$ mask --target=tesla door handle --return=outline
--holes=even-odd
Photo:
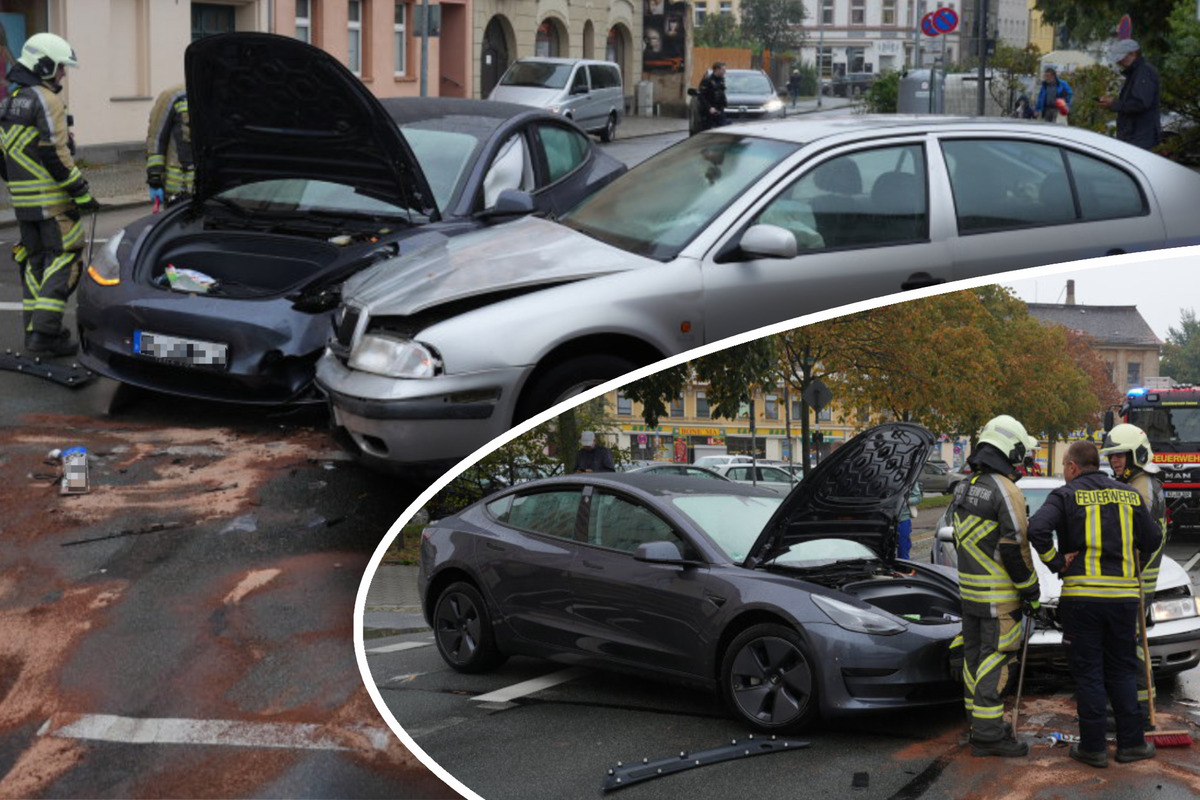
[[[603,570],[604,568],[602,564],[584,559],[582,561],[583,565],[588,568],[598,570]]]
[[[489,549],[503,552],[507,550],[507,548],[500,544],[492,542],[486,542],[485,546]]]
[[[1113,248],[1108,250],[1105,254],[1107,256],[1120,255],[1126,253],[1125,249],[1117,248]]]
[[[908,277],[901,285],[902,290],[911,290],[940,284],[946,281],[942,278],[937,278],[926,272],[915,272]]]

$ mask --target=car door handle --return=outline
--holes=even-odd
[[[1113,248],[1108,250],[1105,254],[1107,256],[1120,255],[1126,253],[1125,249],[1117,248]]]
[[[605,568],[602,564],[584,559],[582,559],[582,563],[585,567],[596,570],[602,570]]]
[[[926,272],[917,272],[910,275],[901,285],[902,290],[906,291],[941,284],[946,281],[942,278],[937,278]]]
[[[500,544],[489,541],[485,543],[486,548],[493,550],[504,552],[508,549]]]

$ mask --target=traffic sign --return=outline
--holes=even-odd
[[[924,34],[931,37],[936,37],[941,33],[934,24],[934,12],[929,12],[922,17],[921,24],[921,28]]]
[[[941,33],[951,33],[956,29],[959,23],[959,18],[956,12],[951,8],[942,8],[933,12],[933,26]]]
[[[1118,39],[1130,39],[1132,36],[1132,22],[1130,16],[1128,14],[1123,15],[1117,26],[1117,35]]]

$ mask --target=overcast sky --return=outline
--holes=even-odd
[[[1157,255],[1138,256],[1135,261],[1127,257],[1099,260],[1104,265],[1054,274],[1041,274],[1035,278],[1017,281],[1002,281],[1027,302],[1065,303],[1066,280],[1074,278],[1076,303],[1083,305],[1134,305],[1162,341],[1166,339],[1169,327],[1179,328],[1181,309],[1190,308],[1200,313],[1200,248],[1192,247],[1163,252]]]

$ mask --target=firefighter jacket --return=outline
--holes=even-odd
[[[74,203],[89,200],[88,185],[72,158],[69,147],[69,120],[66,108],[56,89],[45,84],[20,63],[15,63],[9,73],[10,91],[0,102],[0,144],[4,157],[0,162],[0,176],[7,182],[17,220],[30,221],[50,219],[74,208]]]
[[[1162,534],[1162,538],[1158,547],[1143,562],[1142,575],[1143,593],[1151,598],[1155,590],[1164,547],[1166,542],[1166,500],[1161,482],[1148,473],[1140,470],[1127,480],[1128,485],[1137,490]]]
[[[997,617],[1023,599],[1037,600],[1041,593],[1028,545],[1026,501],[1012,480],[995,472],[983,472],[957,485],[951,511],[958,561],[960,589],[964,612],[978,616]]]
[[[162,188],[167,195],[191,194],[193,186],[193,156],[190,132],[187,98],[184,87],[180,85],[168,89],[159,94],[151,111],[146,142],[147,164],[147,184],[152,188]]]
[[[1139,586],[1133,552],[1138,549],[1144,560],[1162,547],[1162,532],[1138,491],[1097,471],[1084,473],[1064,486],[1054,490],[1030,521],[1029,534],[1031,543],[1052,571],[1061,573],[1063,583],[1061,598],[1095,601],[1138,601]],[[1066,570],[1064,554],[1077,553]],[[1052,536],[1057,533],[1057,547]]]

